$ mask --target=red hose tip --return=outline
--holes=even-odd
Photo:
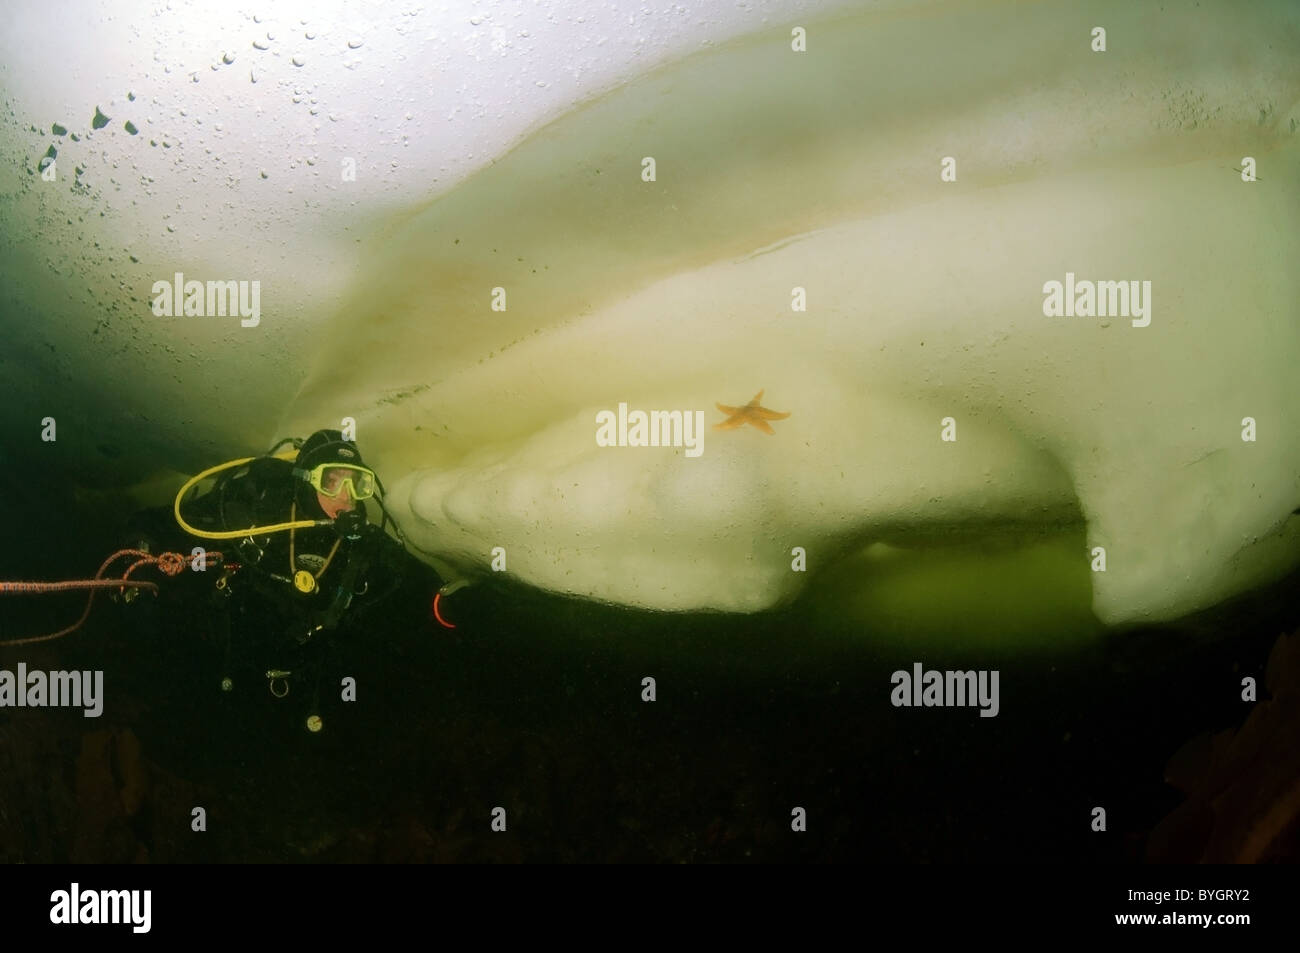
[[[441,597],[441,592],[436,592],[432,604],[432,613],[439,624],[448,629],[453,629],[457,627],[443,618],[439,609],[439,605]]]

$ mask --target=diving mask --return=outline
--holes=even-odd
[[[310,471],[295,469],[294,474],[307,482],[323,495],[330,498],[336,498],[346,486],[350,493],[351,498],[358,501],[368,499],[373,496],[376,480],[374,472],[368,468],[349,464],[328,463],[319,465]]]

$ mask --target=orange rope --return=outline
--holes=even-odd
[[[139,566],[154,565],[167,576],[175,576],[188,565],[188,557],[176,552],[165,552],[156,556],[142,550],[124,549],[116,552],[105,560],[93,579],[50,582],[0,582],[0,594],[41,593],[85,589],[91,590],[83,614],[73,625],[51,634],[20,639],[0,640],[0,646],[16,646],[55,640],[77,630],[88,618],[95,596],[100,589],[113,588],[123,591],[127,588],[146,589],[157,595],[157,583],[128,579]],[[140,557],[127,568],[120,578],[104,579],[104,573],[115,560],[123,556],[136,556]],[[209,551],[206,556],[220,560],[222,553]]]
[[[132,580],[128,581],[117,579],[91,579],[54,582],[0,582],[0,594],[35,594],[83,589],[126,588],[141,588],[156,591],[157,587],[156,583]]]

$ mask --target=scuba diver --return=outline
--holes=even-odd
[[[319,709],[322,674],[333,635],[401,586],[403,569],[411,564],[400,532],[384,507],[382,482],[363,460],[357,447],[337,430],[319,430],[305,440],[283,439],[263,456],[230,461],[196,475],[181,488],[172,507],[176,524],[190,535],[213,541],[207,547],[222,555],[209,561],[205,572],[184,574],[215,582],[210,591],[213,630],[225,656],[222,690],[233,690],[235,667],[252,666],[275,699],[285,699],[297,685],[307,698],[306,726],[315,733],[322,727]],[[187,499],[196,484],[211,476],[217,477],[206,493]],[[369,520],[366,504],[374,504],[382,515],[378,523]],[[288,443],[293,449],[277,452]]]

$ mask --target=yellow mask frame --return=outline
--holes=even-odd
[[[308,483],[321,494],[329,498],[334,498],[340,495],[346,486],[353,500],[361,501],[373,497],[377,478],[375,472],[366,467],[347,463],[332,462],[318,465],[310,471],[294,469],[294,475]]]

